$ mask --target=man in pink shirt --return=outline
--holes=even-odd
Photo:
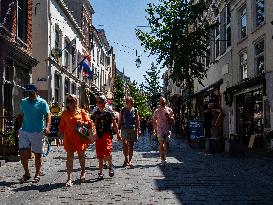
[[[156,134],[160,144],[160,150],[159,148],[160,154],[161,162],[160,166],[165,166],[166,162],[166,158],[167,148],[169,141],[171,133],[171,124],[174,120],[174,115],[172,109],[166,105],[166,100],[164,97],[160,97],[159,105],[157,109],[154,111],[153,118],[153,133]]]

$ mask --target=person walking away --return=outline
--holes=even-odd
[[[171,133],[171,123],[172,123],[174,119],[174,115],[172,109],[166,105],[166,100],[164,97],[160,97],[159,106],[154,112],[153,115],[153,132],[155,136],[156,134],[159,141],[159,143],[160,149],[159,147],[161,161],[160,166],[165,166],[167,162],[166,160],[167,148],[170,139]]]
[[[147,127],[147,120],[143,117],[141,117],[140,123],[141,133],[144,137],[145,136]]]
[[[27,182],[31,177],[28,164],[28,160],[32,150],[34,154],[35,158],[35,165],[36,171],[32,183],[38,183],[40,180],[41,158],[42,150],[44,139],[44,135],[48,135],[50,132],[51,117],[48,104],[45,100],[41,98],[38,94],[37,88],[35,84],[28,84],[25,90],[27,97],[21,100],[20,105],[20,112],[18,116],[18,126],[21,127],[18,132],[19,140],[19,148],[21,161],[24,171],[24,175],[19,180],[20,184]]]
[[[99,161],[99,167],[98,180],[102,180],[104,178],[103,174],[103,170],[104,160],[108,161],[109,171],[109,176],[112,177],[114,176],[114,171],[112,163],[112,137],[113,139],[112,132],[113,132],[112,127],[113,126],[117,135],[117,140],[121,140],[120,136],[115,117],[113,111],[106,107],[107,100],[105,96],[101,95],[102,96],[97,97],[96,102],[98,109],[95,110],[92,115],[91,118],[95,124],[96,130],[96,136],[95,134],[96,142],[96,152],[97,158]]]
[[[124,160],[123,167],[129,166],[133,168],[132,160],[134,148],[134,144],[137,140],[138,136],[141,134],[140,127],[139,117],[137,109],[133,107],[134,101],[132,97],[127,97],[125,101],[126,106],[122,108],[120,112],[119,123],[119,129],[121,129],[121,135],[123,143],[123,148]]]
[[[68,95],[66,99],[66,110],[62,112],[59,127],[59,135],[63,135],[64,143],[64,148],[67,153],[66,168],[67,166],[67,176],[66,187],[70,187],[73,185],[72,176],[73,168],[74,152],[77,152],[81,169],[80,179],[81,183],[85,181],[85,152],[91,141],[87,138],[82,137],[77,131],[77,126],[84,124],[88,127],[93,127],[92,122],[89,117],[85,110],[78,107],[78,101],[76,95]]]

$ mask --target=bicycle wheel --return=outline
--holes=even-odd
[[[46,137],[44,140],[43,147],[43,151],[42,156],[45,157],[49,154],[50,150],[50,143],[48,139]]]

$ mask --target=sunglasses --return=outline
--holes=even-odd
[[[96,101],[97,104],[103,104],[105,102],[101,101]]]

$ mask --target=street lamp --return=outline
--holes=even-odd
[[[136,57],[137,57],[135,61],[137,69],[138,67],[139,69],[141,62],[140,57],[137,53],[137,49],[136,52]]]
[[[139,55],[135,61],[137,69],[138,68],[140,67],[141,61],[139,57]]]

